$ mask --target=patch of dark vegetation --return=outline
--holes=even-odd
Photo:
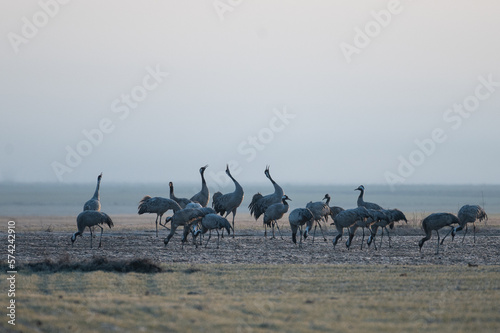
[[[63,272],[68,271],[72,272],[76,271],[85,272],[100,271],[126,273],[130,272],[143,273],[159,273],[163,271],[161,267],[150,259],[144,258],[138,258],[130,260],[109,260],[104,257],[95,257],[91,260],[87,260],[82,262],[70,262],[69,257],[64,257],[58,260],[46,259],[44,261],[24,264],[21,264],[17,269],[21,271],[40,272]]]
[[[195,267],[191,267],[185,270],[184,271],[185,274],[191,274],[201,271],[201,269]]]

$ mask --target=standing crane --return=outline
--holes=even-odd
[[[389,231],[387,228],[388,225],[390,229],[394,229],[394,222],[405,221],[407,224],[407,219],[403,212],[397,209],[391,209],[389,210],[383,210],[379,211],[386,218],[381,218],[378,222],[371,225],[371,234],[367,242],[368,246],[375,240],[376,234],[379,227],[381,228],[381,232],[380,247],[381,248],[384,232],[385,229],[389,240],[389,247],[391,247],[391,240]],[[377,249],[376,245],[374,242],[375,249]]]
[[[166,247],[170,240],[174,236],[176,230],[179,226],[183,226],[184,230],[182,239],[182,243],[186,242],[190,229],[193,224],[197,223],[205,216],[209,214],[214,214],[215,212],[212,208],[206,207],[200,208],[188,208],[182,209],[174,213],[173,216],[167,217],[166,222],[171,222],[171,229],[169,235],[163,240]]]
[[[267,208],[272,205],[281,202],[284,194],[283,190],[272,178],[269,171],[269,166],[266,166],[265,173],[266,177],[270,180],[274,187],[275,193],[264,196],[260,193],[254,195],[251,202],[248,207],[250,209],[250,213],[254,216],[256,221],[262,214],[264,214]]]
[[[460,224],[459,219],[455,215],[448,213],[433,213],[425,218],[422,222],[422,227],[426,234],[426,236],[419,241],[419,251],[421,252],[422,247],[426,241],[430,239],[433,230],[435,230],[438,237],[438,239],[436,251],[436,255],[439,254],[439,246],[440,242],[439,229],[449,226],[453,229],[452,224]]]
[[[265,237],[267,237],[267,226],[272,227],[272,233],[273,235],[271,239],[275,239],[274,230],[275,224],[281,237],[283,240],[277,221],[282,218],[284,214],[288,211],[289,207],[287,200],[292,200],[286,195],[282,195],[282,202],[269,206],[266,210],[264,214],[263,223],[265,227]]]
[[[158,222],[162,226],[166,228],[166,222],[163,224],[161,224],[161,220],[164,213],[171,209],[176,212],[182,209],[179,204],[173,200],[167,198],[159,197],[152,197],[146,194],[140,202],[138,208],[138,214],[141,215],[145,213],[156,213],[157,215],[155,223],[156,225],[156,237],[158,237]]]
[[[316,229],[318,225],[319,226],[325,242],[327,241],[321,226],[321,221],[328,222],[328,217],[331,213],[329,205],[331,198],[329,194],[325,194],[323,200],[327,199],[326,202],[318,201],[320,202],[309,202],[305,207],[310,210],[314,216],[314,220],[316,223],[314,227],[313,238],[314,243]]]
[[[87,226],[90,232],[90,248],[92,248],[93,228],[95,226],[101,227],[101,233],[99,243],[99,248],[101,247],[101,243],[102,239],[103,229],[100,225],[107,224],[110,229],[113,225],[111,218],[105,213],[99,211],[91,210],[87,210],[80,213],[77,217],[77,225],[78,231],[72,235],[71,240],[73,245],[75,241],[77,236],[82,236],[84,231]]]
[[[224,195],[220,192],[216,192],[213,196],[212,206],[217,213],[226,218],[231,212],[233,216],[232,219],[233,239],[234,237],[234,222],[237,209],[241,204],[243,200],[244,196],[244,192],[242,187],[235,179],[231,174],[228,165],[226,167],[226,173],[233,182],[235,186],[235,190],[232,192]]]
[[[210,193],[205,180],[204,175],[205,170],[208,166],[209,165],[204,165],[206,166],[201,167],[199,171],[201,176],[202,182],[202,186],[201,190],[190,199],[193,202],[198,202],[202,207],[206,207],[208,204],[210,197]]]
[[[300,233],[300,238],[299,247],[303,246],[302,245],[302,237],[307,238],[307,235],[312,226],[314,222],[314,215],[309,209],[305,208],[297,208],[292,211],[289,215],[289,221],[292,232],[292,240],[295,245],[297,243],[296,239],[297,229]],[[304,234],[302,229],[303,225],[307,225]]]
[[[473,228],[474,242],[475,244],[475,224],[476,220],[483,221],[483,220],[487,221],[488,217],[486,213],[483,208],[478,205],[465,205],[460,208],[458,214],[458,218],[460,222],[459,226],[454,228],[452,232],[452,239],[456,234],[456,232],[462,230],[465,225],[465,230],[464,235],[462,241],[463,242],[468,229],[467,224],[469,223],[473,223]]]
[[[208,230],[209,236],[205,245],[205,249],[206,248],[211,237],[211,231],[216,230],[218,235],[217,242],[217,248],[219,248],[220,235],[219,232],[220,229],[226,229],[229,236],[231,231],[231,226],[225,217],[220,216],[216,214],[206,214],[201,220],[201,228],[197,228],[197,226],[194,226],[193,231],[193,241],[196,245],[196,238],[200,233],[205,234]]]
[[[385,220],[389,218],[383,211],[379,211],[371,209],[367,209],[372,215],[372,217],[360,220],[357,221],[354,225],[349,228],[349,242],[350,244],[358,227],[362,227],[362,233],[361,250],[363,249],[363,245],[365,236],[365,228],[373,228],[373,225],[380,223]],[[371,240],[368,244],[369,245],[371,244]]]
[[[370,211],[364,207],[356,207],[358,208],[344,210],[337,214],[335,218],[333,223],[337,229],[339,233],[333,241],[334,249],[338,241],[343,235],[343,229],[352,227],[357,221],[364,220],[368,218],[375,218]],[[351,240],[352,240],[351,233],[349,239],[346,243],[347,248],[350,249]]]

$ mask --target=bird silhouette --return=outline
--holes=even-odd
[[[215,214],[206,214],[201,220],[201,229],[194,225],[193,232],[193,241],[194,243],[196,238],[200,233],[204,234],[209,231],[209,236],[205,245],[205,249],[206,248],[211,237],[211,231],[216,229],[217,233],[217,248],[219,248],[220,235],[219,232],[220,229],[226,229],[229,236],[231,232],[231,226],[226,218]]]
[[[292,200],[286,195],[282,195],[282,202],[269,206],[266,210],[264,214],[263,223],[265,227],[265,237],[267,237],[267,226],[272,227],[272,233],[273,235],[271,239],[275,239],[274,230],[275,224],[281,237],[283,240],[277,221],[282,218],[284,214],[288,211],[289,207],[287,200]]]
[[[232,192],[224,195],[220,192],[216,192],[213,197],[212,205],[215,211],[226,218],[231,212],[233,216],[232,221],[233,237],[234,239],[234,222],[237,209],[241,204],[243,200],[244,196],[244,192],[242,187],[235,179],[231,174],[228,165],[226,167],[226,173],[230,178],[233,182],[235,186],[235,190]]]
[[[182,210],[179,204],[173,200],[167,198],[159,197],[152,197],[147,195],[142,198],[139,204],[138,209],[138,214],[141,215],[145,213],[156,213],[157,215],[155,222],[156,226],[156,237],[158,237],[158,223],[162,226],[166,228],[166,222],[163,224],[161,224],[161,220],[164,213],[171,209],[175,212]]]
[[[460,223],[459,219],[454,215],[449,213],[433,213],[425,218],[422,222],[422,228],[427,235],[419,241],[419,251],[421,252],[422,247],[426,241],[430,239],[432,234],[432,231],[435,230],[438,237],[438,239],[436,251],[436,255],[439,254],[439,246],[440,242],[439,230],[444,227],[449,226],[453,229],[452,225]]]
[[[255,218],[256,221],[261,215],[265,213],[266,209],[273,204],[280,203],[284,194],[283,190],[273,179],[270,174],[269,170],[269,166],[267,166],[264,173],[265,173],[266,177],[270,180],[273,185],[275,190],[274,193],[264,196],[260,192],[254,195],[251,202],[248,207],[250,212]]]
[[[321,221],[327,222],[329,216],[331,212],[329,205],[331,198],[329,194],[325,194],[323,200],[327,199],[326,202],[318,201],[320,202],[309,202],[305,207],[310,210],[314,215],[314,219],[316,223],[314,227],[313,238],[314,243],[316,229],[318,225],[319,226],[325,242],[326,238],[322,229]]]
[[[348,229],[352,226],[358,221],[363,220],[369,218],[375,218],[369,210],[364,207],[357,207],[357,208],[345,210],[337,214],[335,218],[333,223],[337,229],[339,233],[333,241],[334,249],[338,241],[343,235],[343,229],[348,227]],[[352,238],[351,234],[349,239],[346,243],[347,247],[349,250]]]
[[[102,239],[103,229],[100,225],[107,224],[111,228],[114,224],[110,217],[105,213],[98,211],[92,210],[88,210],[80,213],[77,217],[77,225],[78,231],[72,235],[71,240],[73,245],[75,241],[77,236],[82,236],[83,233],[86,227],[88,227],[90,232],[90,248],[92,248],[92,244],[93,232],[92,227],[96,226],[101,228],[101,233],[99,243],[100,248]]]
[[[465,230],[464,235],[462,239],[462,244],[468,229],[467,224],[469,223],[473,223],[473,228],[474,242],[475,244],[475,224],[476,220],[483,221],[483,220],[487,221],[488,217],[486,213],[483,208],[478,205],[465,205],[461,207],[458,213],[458,218],[460,222],[459,226],[454,228],[452,232],[452,239],[456,234],[456,232],[462,230],[465,225]]]
[[[314,215],[309,209],[305,208],[295,208],[289,215],[289,222],[292,232],[292,240],[295,245],[297,243],[296,239],[297,229],[300,233],[300,238],[299,247],[303,246],[302,245],[302,238],[307,238],[308,233],[311,228],[314,221]],[[306,224],[306,229],[303,234],[302,227]]]
[[[190,199],[193,202],[198,202],[202,207],[206,207],[208,204],[210,197],[210,193],[208,188],[204,177],[204,173],[208,165],[204,165],[206,166],[201,167],[199,171],[201,176],[202,182],[202,186],[201,190]]]

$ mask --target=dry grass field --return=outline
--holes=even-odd
[[[285,239],[264,239],[261,224],[242,214],[236,225],[236,238],[225,236],[218,250],[213,236],[207,248],[180,244],[180,234],[175,235],[166,248],[162,242],[168,231],[162,228],[159,239],[154,234],[154,216],[112,216],[116,227],[104,231],[103,248],[97,248],[98,239],[94,239],[94,249],[89,248],[90,240],[88,231],[71,246],[70,237],[76,230],[75,217],[40,218],[30,217],[16,220],[16,252],[18,271],[16,282],[17,325],[13,328],[5,319],[0,322],[0,331],[31,332],[172,332],[201,331],[250,332],[282,331],[293,332],[335,331],[414,332],[425,330],[444,332],[500,331],[500,217],[492,216],[486,224],[478,224],[475,245],[470,230],[462,244],[462,233],[453,241],[446,239],[439,255],[434,255],[436,240],[435,234],[419,253],[417,242],[424,235],[417,222],[424,216],[406,214],[411,221],[393,229],[390,249],[385,236],[382,247],[376,251],[373,247],[360,249],[361,233],[355,236],[351,250],[347,250],[344,244],[346,237],[333,249],[331,241],[336,232],[329,225],[326,244],[318,231],[314,244],[308,238],[301,250],[291,242],[290,231],[285,218],[280,225]],[[7,281],[2,278],[0,290],[8,290]]]

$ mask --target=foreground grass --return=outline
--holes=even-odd
[[[441,332],[500,331],[500,267],[410,266],[386,266],[278,265],[199,265],[174,264],[161,266],[164,272],[152,274],[101,272],[43,272],[19,271],[16,283],[17,331],[62,332],[176,332],[199,331],[254,332],[273,331],[404,332],[437,331]],[[0,331],[8,331],[12,329],[5,318],[0,324]],[[0,290],[7,290],[7,280],[0,281]]]

